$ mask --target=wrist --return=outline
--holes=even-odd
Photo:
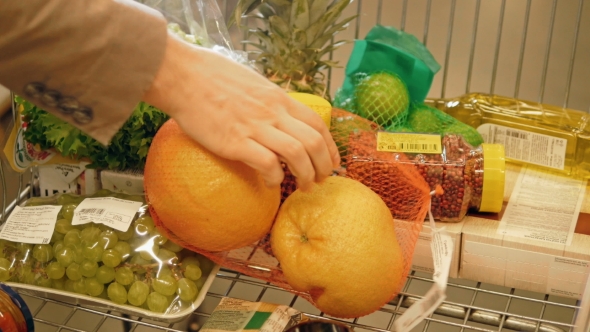
[[[169,115],[174,117],[179,109],[178,101],[182,98],[185,87],[182,83],[187,81],[184,76],[187,72],[183,67],[186,63],[186,58],[185,54],[189,45],[178,39],[175,35],[168,32],[164,55],[162,62],[151,84],[143,96],[142,101],[158,108]]]

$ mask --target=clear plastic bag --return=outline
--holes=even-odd
[[[247,53],[234,49],[223,16],[216,0],[135,0],[161,12],[169,23],[169,28],[189,42],[211,49],[240,63],[250,65]]]
[[[69,194],[62,194],[46,198],[31,198],[16,208],[2,227],[0,245],[0,281],[28,290],[43,290],[46,294],[63,295],[88,301],[100,307],[108,307],[132,314],[168,321],[173,321],[188,315],[199,306],[219,267],[203,256],[183,248],[170,241],[156,230],[142,195],[129,195],[102,190],[93,195],[85,197]],[[51,227],[48,210],[53,210],[54,225],[50,236],[39,239],[43,223]],[[126,209],[113,206],[119,203],[130,207]]]

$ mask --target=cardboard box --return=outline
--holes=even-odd
[[[431,228],[429,222],[425,222],[416,244],[411,268],[414,270],[429,273],[434,273],[434,267],[431,246]],[[449,275],[452,278],[458,278],[459,276],[460,257],[461,249],[461,238],[464,221],[457,223],[451,223],[435,222],[438,228],[444,227],[448,233],[452,238],[454,242],[454,248]]]
[[[551,187],[541,188],[538,196],[547,198],[537,202],[534,208],[540,211],[547,211],[545,216],[538,219],[548,223],[549,232],[540,227],[539,233],[544,240],[529,238],[502,229],[502,220],[507,212],[508,202],[513,199],[511,213],[525,204],[529,204],[525,209],[530,208],[530,202],[526,202],[527,197],[516,201],[517,195],[513,195],[516,185],[523,182],[525,174],[529,174],[530,167],[523,167],[507,163],[506,183],[503,209],[498,215],[470,215],[464,220],[461,249],[460,278],[475,280],[487,283],[565,297],[580,299],[590,270],[590,192],[587,181],[580,181],[579,190],[573,185],[569,194],[567,188],[556,189]],[[560,236],[567,227],[566,218],[555,218],[555,214],[551,214],[551,208],[567,195],[574,196],[576,190],[581,198],[577,204],[579,214],[571,224],[571,244],[564,243]],[[522,220],[530,219],[534,213],[528,216],[522,216]],[[523,177],[519,182],[519,176],[523,171]],[[538,184],[543,187],[543,178]],[[524,192],[518,185],[518,192]],[[535,184],[531,182],[529,190]],[[533,226],[524,224],[524,228]],[[529,230],[531,234],[536,232]]]
[[[71,193],[81,195],[91,195],[100,189],[99,173],[93,169],[86,169],[85,167],[89,163],[82,162],[74,164],[60,164],[42,165],[38,166],[38,178],[39,196],[44,197],[52,196],[59,193]]]
[[[105,170],[101,172],[101,185],[103,189],[107,189],[116,192],[120,192],[133,195],[144,195],[144,189],[143,172],[138,170],[122,171],[117,171]]]

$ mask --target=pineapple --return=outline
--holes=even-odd
[[[347,41],[331,42],[332,38],[339,32],[347,28],[349,24],[356,16],[350,17],[336,23],[345,8],[353,0],[239,0],[229,22],[229,26],[235,23],[239,25],[243,15],[251,14],[257,8],[259,13],[250,15],[262,20],[264,28],[250,29],[250,33],[257,37],[258,42],[250,41],[243,41],[258,49],[256,61],[260,66],[263,73],[269,80],[290,92],[308,93],[320,96],[331,102],[326,82],[327,79],[322,71],[337,66],[337,62],[321,59]]]

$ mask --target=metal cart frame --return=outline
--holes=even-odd
[[[590,85],[576,76],[585,53],[590,53],[590,38],[586,38],[581,29],[590,23],[590,3],[581,0],[532,0],[412,0],[357,0],[348,8],[362,15],[342,34],[350,38],[362,38],[367,27],[376,24],[393,25],[422,37],[422,41],[430,47],[440,46],[440,50],[436,55],[443,68],[433,86],[430,97],[442,98],[476,90],[513,96],[585,110],[590,106],[590,98],[582,90],[589,90]],[[580,308],[580,301],[566,299],[485,284],[475,281],[452,279],[449,283],[449,298],[414,331],[539,331],[550,332],[573,331],[576,314]],[[167,325],[109,311],[103,311],[69,304],[41,297],[25,295],[32,309],[37,325],[44,329],[60,331],[110,331],[123,325],[126,331],[195,331],[202,325],[221,298],[225,296],[242,298],[253,301],[281,302],[299,309],[316,318],[328,318],[300,298],[268,283],[222,269],[202,306],[185,322]],[[354,327],[358,331],[388,331],[392,328],[394,319],[425,294],[432,281],[430,275],[414,271],[409,275],[407,283],[398,297],[374,314],[358,319],[341,321]],[[482,18],[489,14],[490,5],[497,9],[495,20],[495,36],[487,41],[492,47],[486,79],[490,84],[486,87],[476,81],[482,75],[478,63],[479,47],[482,43],[481,35],[489,34]],[[35,174],[20,174],[17,198],[7,205],[6,181],[5,172],[0,162],[0,176],[4,192],[2,221],[18,202],[30,197]],[[535,35],[532,23],[544,9],[546,36]],[[337,81],[342,78],[342,68],[328,71],[332,93],[337,87]],[[536,56],[540,66],[537,71],[527,67],[530,49],[541,50]],[[512,61],[506,61],[506,49],[511,47],[505,37],[509,34],[520,42],[511,51]],[[64,313],[63,317],[49,317],[44,313],[51,306],[60,306]],[[227,17],[236,0],[220,0],[220,7]],[[330,59],[339,59],[345,63],[348,49],[330,53]],[[520,34],[511,34],[516,23],[509,23],[509,14],[519,17]],[[416,23],[412,10],[423,10],[423,21]],[[84,319],[84,325],[75,324],[76,316],[93,316],[96,320]],[[561,53],[568,52],[560,58],[568,60],[555,64],[556,45]],[[453,81],[453,70],[459,66],[463,78]],[[545,40],[544,45],[530,44],[531,39]],[[457,52],[466,55],[457,67]],[[241,32],[232,31],[234,39],[243,39]],[[554,80],[558,80],[562,88],[556,94]],[[470,27],[467,35],[456,35],[466,27]],[[575,13],[564,21],[563,11]],[[377,12],[368,12],[364,9],[372,5]],[[465,18],[464,6],[473,15]],[[520,8],[518,15],[514,15],[514,6]],[[446,17],[446,29],[437,26],[444,23]],[[456,47],[457,42],[465,47],[461,49]],[[461,293],[461,297],[454,296],[452,292]],[[522,308],[534,309],[534,314]]]

